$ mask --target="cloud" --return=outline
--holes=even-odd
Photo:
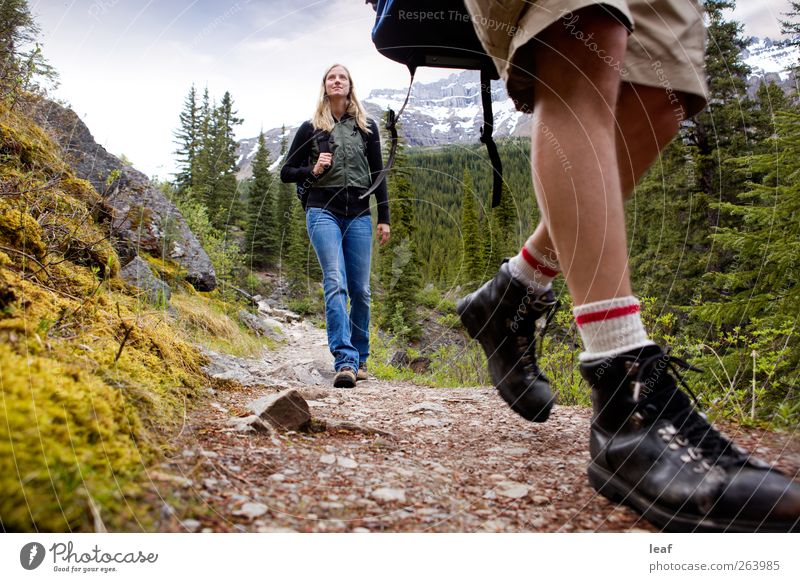
[[[790,0],[760,0],[756,2],[752,0],[739,0],[733,13],[735,19],[745,23],[744,33],[748,36],[769,37],[774,39],[779,37],[781,33],[780,20],[784,18],[784,14],[790,10]]]

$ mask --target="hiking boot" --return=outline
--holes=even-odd
[[[552,290],[535,292],[513,278],[510,272],[508,261],[504,261],[497,275],[479,289],[458,302],[456,310],[471,337],[479,341],[488,359],[488,368],[494,386],[512,409],[524,418],[536,422],[544,422],[548,417],[555,399],[550,389],[549,381],[537,366],[536,353],[537,321],[544,319],[544,325],[541,332],[542,337],[558,305]]]
[[[350,367],[342,367],[337,373],[334,378],[333,386],[339,388],[351,388],[355,387],[357,376],[355,370]]]
[[[356,381],[363,381],[369,379],[369,375],[368,375],[366,363],[360,363],[359,366],[356,377]]]
[[[588,470],[590,484],[605,497],[631,506],[653,524],[668,531],[763,532],[788,532],[800,530],[800,485],[763,462],[751,456],[715,430],[695,408],[687,395],[677,387],[677,379],[697,401],[679,374],[679,368],[696,370],[683,360],[669,355],[656,346],[648,346],[619,356],[581,364],[581,372],[592,388],[593,416],[590,437],[591,461]]]

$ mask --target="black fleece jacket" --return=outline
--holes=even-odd
[[[315,177],[312,170],[316,162],[318,148],[315,142],[315,131],[311,122],[306,121],[299,128],[293,140],[280,174],[282,182],[293,182],[298,184],[298,189],[306,190],[308,195],[306,207],[324,208],[342,216],[350,218],[370,214],[369,198],[358,198],[366,192],[367,188],[346,184],[340,187],[315,187],[315,182],[326,174]],[[365,134],[365,152],[372,182],[379,174],[383,168],[379,131],[375,120],[369,119],[367,124],[372,133]],[[377,201],[378,223],[390,224],[387,186],[385,178],[374,192]],[[340,122],[346,120],[346,115]]]

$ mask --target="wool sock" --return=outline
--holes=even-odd
[[[579,355],[582,362],[612,357],[634,349],[655,344],[649,338],[640,318],[640,302],[633,296],[623,297],[589,303],[574,307],[573,312],[583,343],[585,351]]]
[[[557,261],[541,252],[533,245],[530,237],[518,254],[510,259],[509,266],[512,277],[531,289],[544,291],[550,288],[552,280],[559,274],[559,266]]]

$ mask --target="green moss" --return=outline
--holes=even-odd
[[[44,132],[29,119],[23,116],[10,114],[6,111],[0,109],[0,159],[9,159],[15,161],[19,169],[25,172],[35,172],[44,171],[51,174],[57,174],[68,170],[66,163],[59,156],[59,150]]]
[[[155,257],[148,255],[142,255],[146,260],[153,270],[157,277],[166,282],[172,289],[181,287],[186,278],[187,272],[185,268],[176,262]]]
[[[141,424],[119,390],[115,390],[81,369],[46,358],[19,356],[7,345],[0,344],[0,494],[0,515],[7,530],[59,531],[89,529],[87,505],[89,495],[109,513],[122,509],[117,482],[128,482],[140,472],[146,447],[138,436],[142,431]]]
[[[23,212],[6,201],[0,198],[0,244],[7,247],[15,248],[38,259],[42,259],[47,251],[42,238],[42,230],[38,223],[28,214]]]
[[[23,117],[0,110],[0,179],[11,194],[0,200],[0,245],[8,248],[0,257],[0,521],[5,529],[28,531],[93,530],[90,502],[97,506],[106,525],[113,530],[141,529],[157,517],[157,509],[138,494],[146,480],[146,467],[160,461],[188,408],[196,401],[206,378],[201,369],[203,358],[164,312],[146,312],[117,277],[120,263],[104,229],[93,220],[100,198],[87,182],[75,178],[45,134]],[[43,267],[24,256],[34,256]]]

